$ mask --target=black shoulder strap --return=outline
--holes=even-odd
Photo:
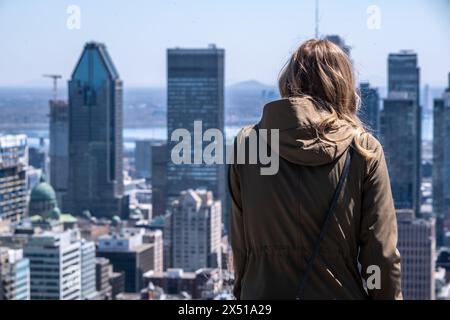
[[[297,301],[302,298],[307,281],[309,275],[312,270],[314,262],[319,253],[320,249],[320,245],[322,241],[326,234],[331,218],[334,214],[335,208],[339,197],[343,187],[345,181],[349,171],[350,166],[353,153],[353,148],[350,146],[347,153],[343,170],[341,173],[338,183],[331,202],[325,217],[321,230],[312,255],[308,261],[307,267],[305,271],[301,280],[300,285],[296,297]]]

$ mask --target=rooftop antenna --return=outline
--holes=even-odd
[[[319,0],[316,0],[315,3],[315,38],[318,39],[319,37]]]
[[[51,74],[44,74],[43,77],[50,78],[54,79],[53,80],[53,100],[56,101],[57,101],[58,94],[57,87],[57,80],[62,78],[62,76],[61,75]]]

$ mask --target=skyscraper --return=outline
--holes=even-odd
[[[415,218],[412,210],[397,210],[398,232],[398,249],[401,255],[401,279],[403,298],[409,300],[433,300],[435,297],[435,283],[434,279],[435,265],[434,253],[435,251],[435,219],[425,219]]]
[[[201,49],[168,49],[167,53],[168,71],[168,110],[167,118],[168,136],[167,193],[168,203],[177,198],[182,190],[201,188],[212,191],[214,198],[220,200],[224,206],[226,202],[225,193],[226,188],[225,175],[225,165],[208,164],[185,164],[177,165],[172,162],[170,156],[172,148],[178,141],[171,142],[171,135],[174,130],[181,128],[186,129],[194,138],[194,121],[202,121],[203,132],[209,129],[219,129],[224,135],[224,51],[210,44],[209,48]],[[194,160],[194,143],[192,141],[191,156]],[[209,142],[202,142],[203,149]],[[224,221],[229,222],[225,216]]]
[[[50,100],[49,128],[50,142],[49,154],[50,158],[50,184],[54,187],[57,197],[58,203],[63,204],[63,197],[67,191],[69,171],[68,162],[69,162],[68,155],[68,143],[69,139],[68,134],[68,114],[69,110],[67,102],[60,100]]]
[[[434,100],[433,139],[433,194],[433,211],[437,216],[439,221],[446,221],[450,220],[450,74],[449,72],[448,87],[442,95],[442,97]],[[443,230],[440,225],[437,233],[439,242],[442,242],[444,232],[450,230]]]
[[[417,62],[417,54],[410,51],[403,51],[395,54],[389,54],[388,61],[388,98],[384,100],[380,126],[381,140],[385,151],[396,209],[413,209],[416,214],[420,213],[421,199],[420,195],[421,179],[421,111],[419,103],[419,94],[420,88],[419,75],[420,71]]]
[[[28,152],[27,137],[24,135],[5,135],[0,137],[0,220],[8,219],[12,222],[19,221],[25,215],[27,206],[27,196],[26,191],[27,187],[26,176],[26,168],[28,165]]]
[[[368,129],[377,137],[379,133],[379,98],[378,89],[370,87],[370,83],[361,83],[360,86],[361,103],[360,116],[364,124],[368,126]]]
[[[214,200],[211,192],[203,190],[190,190],[182,192],[177,200],[173,202],[170,209],[171,213],[171,244],[172,260],[171,267],[183,269],[187,271],[195,271],[198,269],[206,267],[218,267],[220,258],[221,236],[221,203]]]
[[[127,197],[123,197],[122,148],[123,150],[122,131],[122,82],[104,44],[92,42],[86,44],[69,82],[69,182],[65,210],[75,214],[80,214],[85,210],[89,210],[92,215],[99,217],[111,217],[115,215],[127,215],[128,205]]]

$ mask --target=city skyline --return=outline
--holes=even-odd
[[[81,29],[69,30],[66,26],[68,1],[51,7],[47,2],[33,3],[30,7],[18,2],[13,6],[7,1],[1,1],[0,6],[0,34],[6,43],[0,55],[0,86],[47,86],[47,81],[40,76],[48,72],[60,72],[65,79],[69,79],[70,67],[76,59],[75,50],[85,42],[93,40],[107,43],[126,85],[131,87],[142,86],[161,87],[165,82],[165,49],[171,47],[203,47],[212,42],[227,50],[226,73],[226,85],[252,79],[271,85],[275,83],[279,72],[292,50],[301,42],[314,36],[314,0],[299,4],[288,0],[284,6],[264,3],[254,10],[254,3],[238,4],[234,2],[212,5],[203,1],[193,1],[182,3],[170,3],[155,1],[147,3],[138,3],[138,7],[121,8],[118,2],[99,3],[77,2],[81,12]],[[445,13],[450,11],[450,2],[443,0],[428,2],[422,0],[413,2],[400,1],[393,3],[380,0],[377,4],[381,14],[380,29],[369,29],[367,25],[369,1],[351,1],[351,6],[341,6],[330,1],[320,1],[319,35],[340,34],[351,47],[352,54],[360,81],[368,81],[374,86],[384,85],[387,71],[382,57],[402,49],[414,49],[421,58],[419,62],[423,68],[422,83],[434,86],[445,86],[445,70],[450,69],[450,43],[444,41],[450,37],[449,19],[445,20]],[[248,17],[252,17],[253,27],[243,29],[242,24],[248,22]],[[133,16],[134,23],[124,23],[123,18]],[[416,21],[427,21],[426,28]],[[176,28],[169,21],[177,21]],[[44,21],[36,20],[41,17],[45,17]],[[299,13],[303,19],[295,18]],[[29,37],[31,27],[33,37]],[[286,10],[292,7],[299,10]]]

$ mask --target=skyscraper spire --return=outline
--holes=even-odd
[[[315,0],[315,37],[316,39],[319,38],[319,0]]]

